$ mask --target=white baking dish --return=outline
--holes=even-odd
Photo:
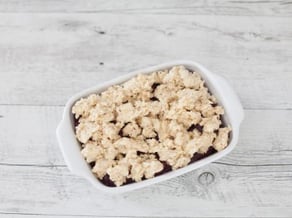
[[[94,87],[85,90],[76,94],[70,98],[65,107],[62,119],[57,129],[57,138],[66,163],[71,171],[75,174],[85,178],[97,188],[103,191],[114,193],[119,193],[129,191],[140,188],[178,176],[203,166],[220,158],[221,158],[230,152],[235,146],[238,140],[240,125],[244,117],[244,112],[241,103],[233,90],[224,78],[211,72],[201,65],[195,62],[189,61],[174,61],[135,71],[107,82],[102,83]],[[180,169],[166,173],[162,175],[136,183],[129,184],[119,187],[108,187],[102,184],[92,173],[89,166],[81,154],[80,149],[80,145],[75,136],[73,117],[71,110],[74,103],[82,97],[87,96],[92,93],[98,93],[115,84],[121,83],[129,79],[138,74],[150,73],[156,71],[170,68],[175,65],[183,65],[190,70],[198,72],[206,82],[209,89],[216,97],[225,110],[225,114],[223,117],[226,123],[230,125],[232,129],[231,137],[229,145],[223,150]]]

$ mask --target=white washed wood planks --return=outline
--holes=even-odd
[[[1,34],[0,43],[0,104],[62,105],[75,92],[88,87],[118,76],[131,70],[175,59],[188,59],[200,62],[215,72],[227,77],[241,97],[244,107],[250,109],[292,109],[292,76],[291,72],[292,46],[292,19],[286,17],[199,16],[195,15],[184,15],[180,16],[172,15],[159,16],[155,15],[135,15],[91,14],[62,14],[58,13],[38,14],[0,14],[0,30]]]
[[[261,0],[251,0],[247,1],[237,0],[232,1],[230,0],[207,0],[209,1],[199,0],[193,1],[189,0],[185,1],[175,0],[142,0],[138,1],[132,0],[121,0],[117,1],[111,0],[85,0],[81,1],[67,0],[41,0],[43,1],[35,0],[29,0],[25,1],[19,0],[12,0],[8,1],[4,0],[0,0],[0,12],[8,13],[9,12],[24,12],[37,13],[41,12],[46,13],[58,12],[67,13],[81,13],[79,12],[93,13],[138,14],[158,14],[156,15],[173,14],[177,15],[194,14],[222,15],[269,16],[292,16],[292,8],[291,1],[287,0],[276,0],[271,1]]]
[[[292,169],[292,148],[291,144],[292,114],[292,61],[292,5],[290,0],[269,1],[261,0],[239,1],[227,1],[211,0],[207,1],[151,0],[122,0],[118,1],[90,0],[79,1],[0,0],[0,188],[0,217],[116,217],[120,216],[129,217],[155,216],[162,217],[291,217],[292,211]],[[131,193],[113,196],[100,193],[84,180],[71,174],[66,168],[55,138],[55,129],[60,119],[64,103],[75,92],[115,77],[132,70],[174,59],[188,59],[200,62],[215,72],[227,77],[238,93],[246,109],[246,119],[243,124],[238,146],[230,155],[205,167],[180,177]],[[211,180],[205,181],[203,175],[211,175]]]
[[[23,167],[0,166],[1,185],[0,194],[0,211],[8,212],[46,214],[73,215],[126,216],[180,216],[201,217],[241,216],[245,217],[254,215],[267,216],[288,217],[292,214],[291,201],[292,188],[291,177],[291,166],[249,167],[226,166],[211,164],[200,169],[168,181],[154,185],[150,187],[121,195],[106,195],[93,188],[88,182],[81,178],[74,176],[65,168]],[[215,181],[208,185],[201,184],[198,180],[199,175],[204,172],[209,172],[215,175]]]
[[[58,124],[62,117],[62,107],[35,107],[13,106],[0,106],[0,151],[0,164],[17,165],[17,164],[54,166],[55,165],[64,165],[63,159],[57,143],[55,132]]]

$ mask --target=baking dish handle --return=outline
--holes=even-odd
[[[232,108],[232,110],[228,111],[229,116],[233,117],[232,118],[232,120],[236,121],[238,126],[240,125],[244,118],[244,112],[243,107],[238,97],[233,89],[229,83],[226,79],[220,76],[213,74],[220,87],[220,90],[222,90],[222,93],[220,94],[224,95],[223,101],[225,98],[226,100],[226,102],[224,102],[224,104],[229,106],[226,108]]]
[[[88,175],[88,166],[86,162],[84,160],[81,154],[79,145],[75,144],[77,143],[75,136],[72,130],[72,126],[68,125],[71,123],[69,119],[64,117],[63,119],[58,126],[56,132],[57,138],[61,151],[62,151],[65,162],[70,170],[72,172],[77,175],[81,176],[85,176]]]

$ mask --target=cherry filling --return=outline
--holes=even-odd
[[[209,148],[207,152],[203,154],[199,153],[195,153],[191,159],[190,164],[194,162],[198,161],[213,154],[217,152],[213,147],[209,147]],[[161,161],[161,162],[163,165],[163,169],[159,172],[158,172],[153,176],[159,176],[171,171],[172,171],[172,167],[165,161]],[[108,174],[107,174],[99,181],[101,182],[105,185],[109,187],[116,187],[116,186],[112,180],[110,179]],[[135,181],[129,178],[128,178],[124,184],[123,185],[134,183]],[[146,154],[144,152],[137,152],[138,155]],[[145,180],[144,176],[141,180]],[[157,156],[159,155],[155,153],[156,157]]]

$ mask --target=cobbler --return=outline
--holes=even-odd
[[[98,94],[93,94],[76,102],[72,109],[75,119],[76,136],[81,145],[81,152],[85,159],[91,165],[92,171],[101,182],[108,186],[119,186],[155,177],[167,172],[181,168],[189,164],[222,150],[228,145],[230,129],[222,120],[224,109],[217,102],[216,98],[209,91],[200,75],[196,72],[191,72],[183,66],[176,66],[169,69],[148,74],[141,74],[119,85],[115,85]]]

